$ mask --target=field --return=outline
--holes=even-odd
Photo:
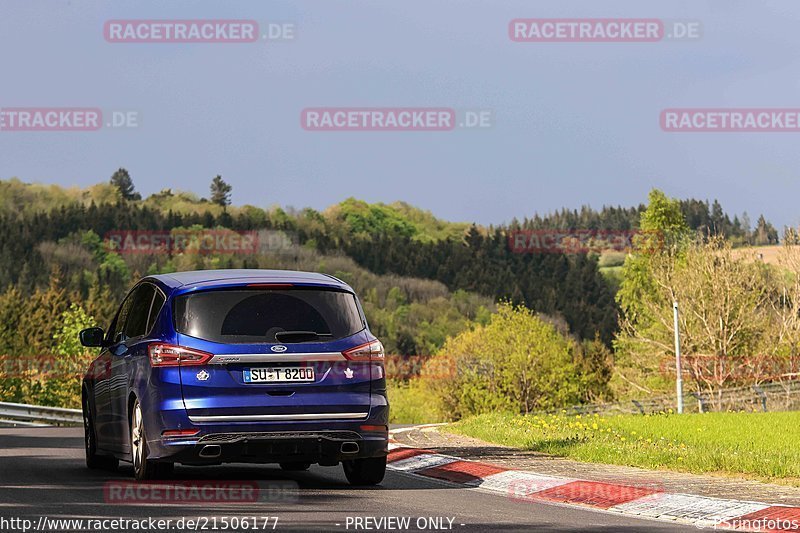
[[[749,256],[753,254],[767,264],[776,265],[779,263],[780,253],[784,246],[780,245],[766,245],[764,246],[744,247],[735,249],[734,254],[741,256]]]
[[[630,415],[606,417],[591,415],[519,415],[496,413],[475,416],[447,426],[446,431],[478,438],[486,441],[583,461],[699,473],[725,473],[796,486],[800,484],[800,412],[770,413],[733,413]]]

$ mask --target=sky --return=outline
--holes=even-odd
[[[654,186],[678,198],[719,199],[729,214],[748,213],[753,223],[761,212],[777,226],[800,224],[796,199],[800,190],[800,130],[776,132],[663,131],[658,118],[664,109],[800,109],[800,4],[794,0],[768,2],[677,0],[659,2],[629,1],[368,1],[96,2],[3,0],[0,4],[0,108],[101,108],[105,122],[115,111],[137,118],[126,127],[103,127],[95,131],[16,131],[0,128],[0,178],[81,187],[107,180],[118,167],[127,168],[144,196],[169,187],[207,196],[210,180],[218,173],[233,186],[233,204],[324,208],[352,196],[372,202],[406,201],[448,220],[494,224],[566,207],[640,204]],[[690,39],[665,38],[655,42],[516,42],[509,37],[509,21],[520,19],[660,19],[668,29],[691,23],[702,32]],[[259,29],[284,27],[282,37],[235,43],[109,42],[103,32],[107,20],[257,20]],[[308,108],[442,108],[455,111],[456,128],[445,131],[308,131],[300,119]],[[468,113],[490,117],[485,127],[461,127]]]

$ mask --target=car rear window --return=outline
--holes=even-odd
[[[247,289],[206,291],[177,297],[174,305],[175,325],[178,332],[194,337],[222,343],[266,343],[321,342],[343,338],[352,335],[365,327],[353,294],[345,291],[312,288],[295,288],[291,289]],[[314,332],[321,335],[317,338],[289,338],[286,334],[275,337],[279,332]]]

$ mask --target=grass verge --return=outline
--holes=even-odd
[[[390,408],[390,423],[401,424],[417,424],[437,422],[443,420],[438,414],[429,392],[424,389],[420,380],[413,379],[409,381],[387,380],[387,389]]]
[[[475,416],[446,426],[445,430],[495,443],[583,461],[699,473],[716,473],[735,474],[800,487],[800,412],[734,413],[627,415],[605,417],[593,415],[521,415],[494,413]]]

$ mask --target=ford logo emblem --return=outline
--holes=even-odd
[[[271,347],[271,351],[281,353],[286,351],[287,349],[287,347],[283,345],[275,345]]]

